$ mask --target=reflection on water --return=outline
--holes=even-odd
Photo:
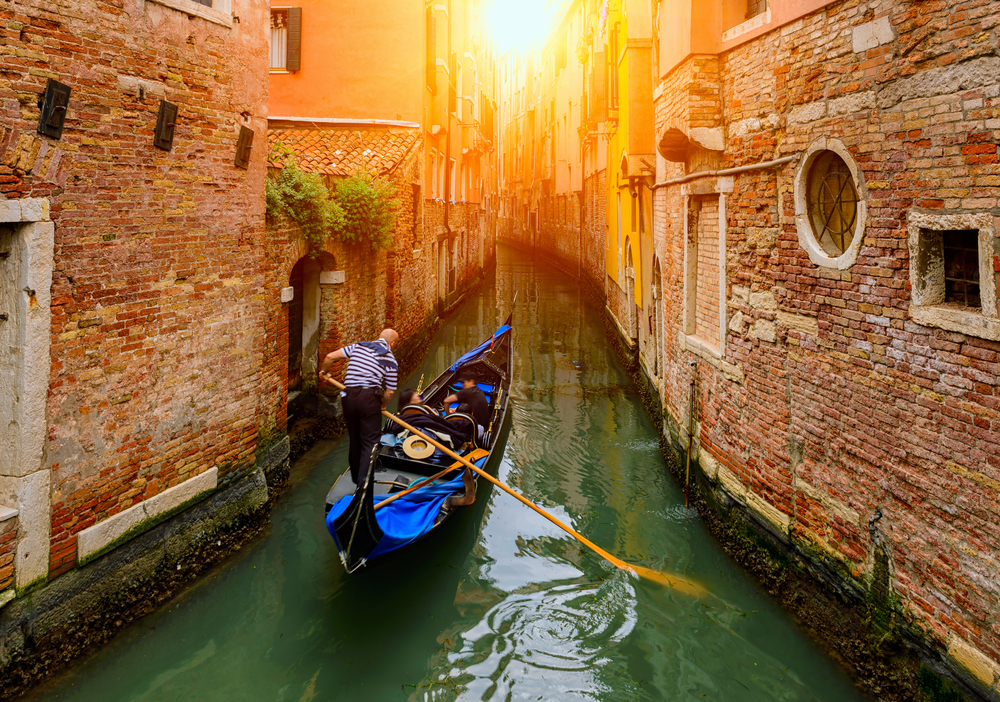
[[[190,699],[303,700],[863,700],[846,678],[714,544],[666,471],[654,429],[605,339],[600,311],[588,307],[576,282],[501,248],[496,282],[469,301],[438,335],[425,362],[402,387],[429,380],[493,329],[517,293],[512,423],[498,477],[625,561],[697,579],[713,593],[701,601],[622,573],[505,494],[481,484],[476,504],[451,520],[442,533],[355,576],[345,577],[323,524],[323,497],[333,477],[345,468],[346,442],[323,444],[295,468],[292,487],[273,512],[271,532],[160,612],[136,623],[103,650],[34,695],[35,699],[156,701]]]

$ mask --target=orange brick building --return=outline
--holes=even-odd
[[[368,167],[393,177],[400,202],[392,248],[378,256],[379,294],[351,313],[373,320],[369,334],[390,323],[402,333],[404,344],[447,311],[455,307],[468,287],[478,281],[495,252],[495,224],[489,205],[497,181],[490,156],[495,144],[494,61],[485,32],[484,4],[476,0],[460,0],[433,6],[410,3],[332,5],[309,1],[298,7],[289,7],[272,2],[270,126],[272,141],[279,140],[297,154],[302,167],[333,182]],[[344,330],[322,320],[320,335],[323,349],[344,336]],[[314,370],[316,346],[310,346],[304,362]],[[345,279],[344,285],[370,285],[364,276]],[[352,246],[344,255],[361,255]]]

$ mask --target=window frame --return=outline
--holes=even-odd
[[[849,268],[856,263],[862,245],[867,219],[867,205],[868,195],[862,171],[845,145],[837,139],[823,137],[813,142],[804,153],[801,159],[794,178],[795,223],[800,246],[807,252],[811,261],[818,266],[842,270]],[[844,252],[838,256],[831,255],[822,245],[813,228],[809,202],[809,173],[814,162],[827,151],[833,152],[843,160],[851,174],[858,199],[856,219],[851,243]]]
[[[997,236],[995,219],[991,213],[985,212],[950,214],[941,214],[914,209],[907,212],[907,226],[909,257],[909,279],[911,291],[909,316],[915,323],[1000,342],[1000,320],[998,300],[1000,283],[1000,272],[994,271],[994,261],[1000,260],[1000,241]],[[960,308],[945,302],[944,255],[935,255],[934,245],[941,240],[940,231],[978,230],[980,288],[981,308]]]
[[[193,0],[151,0],[149,1],[184,13],[189,15],[193,15],[231,29],[233,27],[232,0],[213,0],[213,6],[209,7]]]

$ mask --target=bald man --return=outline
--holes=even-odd
[[[344,416],[350,440],[349,461],[352,478],[357,486],[363,482],[369,469],[369,460],[373,449],[379,440],[381,431],[381,413],[395,392],[397,385],[398,364],[391,351],[398,338],[397,332],[388,328],[382,331],[378,339],[370,342],[361,342],[344,347],[329,354],[324,358],[320,371],[320,377],[326,382],[329,378],[328,371],[333,362],[339,359],[348,359],[348,367],[345,379],[346,390],[342,394]]]

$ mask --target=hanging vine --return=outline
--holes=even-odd
[[[299,168],[293,153],[279,141],[271,147],[269,159],[284,164],[277,177],[268,177],[266,184],[266,215],[269,220],[274,221],[283,215],[297,224],[310,245],[310,256],[315,257],[324,246],[330,234],[340,231],[344,224],[344,214],[339,204],[333,199],[319,175],[307,172]]]

